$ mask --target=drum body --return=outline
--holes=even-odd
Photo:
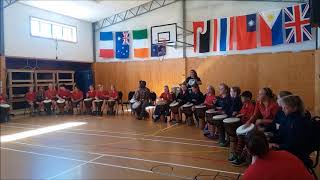
[[[179,102],[175,101],[173,102],[169,105],[172,113],[175,114],[179,114]]]
[[[239,126],[241,126],[241,123],[240,118],[226,118],[228,119],[224,119],[223,121],[225,129],[227,133],[230,137],[234,137],[236,138],[237,136],[236,131]]]
[[[9,120],[10,105],[6,104],[0,104],[0,122],[8,122]]]
[[[108,107],[114,107],[114,106],[116,102],[117,101],[113,100],[109,99],[111,100],[107,100]]]
[[[182,111],[185,115],[186,117],[186,121],[187,125],[192,126],[194,124],[193,115],[192,108],[193,104],[191,103],[187,103],[182,106]]]
[[[135,110],[136,110],[141,106],[141,102],[139,101],[135,101],[132,105],[132,109]]]
[[[109,100],[107,100],[107,104],[109,108],[108,109],[107,114],[110,115],[115,115],[114,108],[114,107],[116,103],[116,101],[111,99]]]
[[[206,116],[206,121],[211,125],[213,125],[213,118],[212,120],[213,116],[220,115],[221,113],[220,112],[213,109],[210,109],[205,112]]]
[[[92,107],[92,103],[93,99],[91,98],[86,98],[88,99],[84,99],[85,108],[87,109],[91,109]]]
[[[45,111],[47,114],[51,114],[52,101],[50,100],[45,100],[43,101],[44,105]]]
[[[66,101],[64,99],[61,99],[57,100],[57,105],[61,114],[62,113],[64,112],[64,109]]]
[[[182,111],[186,116],[187,117],[191,117],[193,113],[192,112],[192,108],[193,104],[191,103],[187,103],[182,106]]]
[[[96,100],[94,101],[96,108],[97,108],[100,113],[101,111],[101,109],[103,104],[103,100]]]
[[[251,124],[247,127],[244,126],[246,125],[243,125],[237,128],[236,133],[239,138],[245,139],[247,135],[254,131],[255,129],[255,125],[253,124]]]
[[[202,105],[197,105],[199,106],[195,106],[195,112],[199,118],[204,119],[205,118],[206,106]]]

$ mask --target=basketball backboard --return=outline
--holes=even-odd
[[[151,28],[151,40],[152,44],[169,44],[167,45],[175,44],[177,40],[177,24],[175,23],[171,23],[173,24],[167,24],[163,25],[153,26]]]

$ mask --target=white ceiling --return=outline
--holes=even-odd
[[[49,11],[50,11],[64,15],[91,22],[95,22],[104,18],[115,14],[133,7],[146,3],[151,0],[20,0],[21,3],[32,6]]]

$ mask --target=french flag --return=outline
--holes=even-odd
[[[281,44],[283,44],[283,26],[282,28],[283,20],[283,14],[281,9],[277,10],[266,11],[259,13],[260,37],[260,42],[261,46],[273,46]]]
[[[234,48],[233,44],[234,36],[234,30],[235,18],[233,17],[228,17],[226,18],[218,18],[213,20],[213,41],[212,39],[213,45],[213,51],[224,51],[233,50]]]
[[[100,39],[99,43],[100,57],[105,58],[114,58],[114,48],[113,33],[111,32],[100,32]]]

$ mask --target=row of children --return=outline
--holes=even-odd
[[[96,111],[96,103],[94,103],[95,100],[99,100],[102,102],[101,106],[102,111],[109,108],[105,105],[107,100],[112,100],[116,101],[118,97],[118,93],[112,84],[110,91],[104,90],[103,86],[99,84],[97,90],[91,85],[86,95],[86,97],[76,84],[71,92],[64,84],[60,85],[57,91],[53,85],[54,84],[49,84],[47,90],[44,90],[44,87],[39,87],[39,89],[35,92],[33,87],[30,87],[28,92],[26,93],[25,98],[28,104],[31,113],[34,113],[37,108],[39,113],[45,111],[50,113],[58,110],[60,115],[66,112],[70,112],[71,113],[76,111],[80,114],[86,112],[90,113]],[[90,106],[85,106],[84,100],[90,100]]]
[[[164,91],[159,98],[159,101],[164,100],[168,102],[166,108],[173,108],[172,104],[178,101],[179,107],[179,113],[173,114],[173,121],[181,122],[182,118],[182,113],[185,113],[184,106],[189,103],[194,107],[188,110],[193,112],[196,124],[199,124],[199,115],[195,110],[196,105],[201,105],[205,106],[205,110],[213,109],[218,110],[220,114],[226,115],[225,118],[231,117],[239,118],[241,123],[238,126],[242,125],[246,128],[253,124],[257,130],[265,132],[268,136],[271,148],[285,150],[297,156],[306,166],[310,167],[310,154],[313,150],[310,150],[310,141],[312,138],[311,116],[309,112],[305,110],[303,102],[299,96],[295,95],[288,91],[281,91],[276,98],[271,88],[263,88],[259,90],[256,102],[252,100],[252,93],[248,91],[241,92],[240,87],[234,87],[230,88],[225,84],[218,85],[219,91],[219,95],[215,96],[215,91],[212,86],[208,86],[206,94],[202,94],[197,85],[193,85],[191,93],[188,89],[186,84],[182,84],[179,92],[176,97],[170,92],[166,85]],[[245,138],[237,138],[230,143],[230,137],[226,134],[224,126],[218,127],[206,120],[206,124],[204,130],[204,135],[211,139],[217,139],[220,146],[225,147],[230,145],[230,156],[228,160],[234,165],[238,166],[242,165],[251,159],[248,155],[245,145]],[[159,111],[163,105],[157,105],[153,117],[156,120],[167,111]]]

